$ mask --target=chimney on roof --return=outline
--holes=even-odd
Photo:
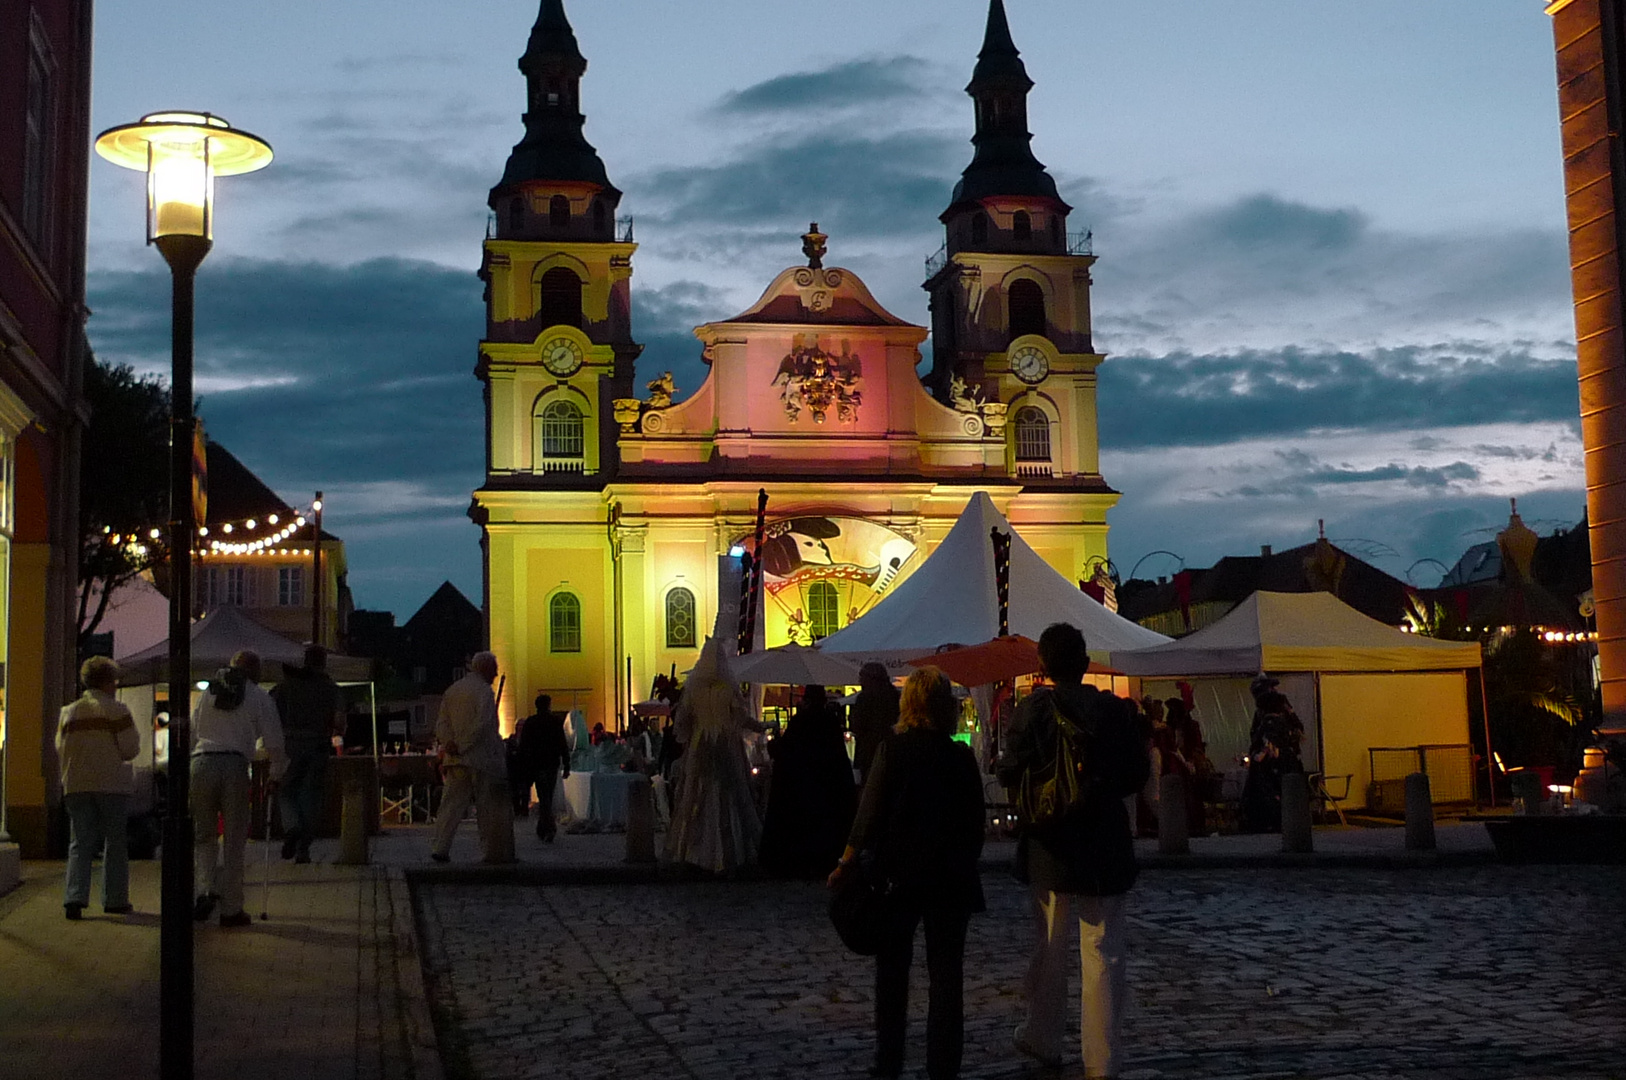
[[[1262,544],[1260,548],[1260,557],[1270,557],[1272,554],[1272,546],[1268,544]]]

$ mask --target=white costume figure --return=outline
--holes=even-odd
[[[667,858],[715,872],[729,872],[756,861],[762,829],[749,788],[749,771],[744,744],[745,734],[765,730],[751,715],[717,639],[709,637],[689,677],[674,716],[674,735],[683,748],[682,769],[667,837]]]

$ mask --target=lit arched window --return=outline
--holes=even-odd
[[[571,270],[564,267],[556,267],[543,274],[538,287],[538,317],[542,328],[560,325],[582,328],[582,280]]]
[[[971,240],[973,244],[986,244],[988,237],[988,219],[985,213],[979,212],[973,217],[971,224]]]
[[[834,585],[828,582],[815,582],[807,589],[808,618],[812,638],[816,641],[835,633],[839,628],[839,595]]]
[[[583,414],[575,402],[556,396],[541,409],[536,421],[537,471],[583,471],[585,447]]]
[[[694,593],[686,587],[675,587],[667,593],[665,605],[666,641],[667,648],[695,648],[697,643],[696,624],[696,603]]]
[[[549,210],[550,224],[555,227],[564,227],[568,225],[570,220],[570,206],[569,199],[563,195],[555,195],[550,200]]]
[[[1012,227],[1014,239],[1018,241],[1027,241],[1031,239],[1031,216],[1025,211],[1016,211],[1013,216]]]
[[[1049,462],[1051,458],[1050,431],[1049,419],[1041,409],[1030,405],[1019,410],[1015,419],[1016,460],[1020,462]]]
[[[1012,283],[1008,291],[1009,331],[1012,338],[1030,334],[1042,335],[1046,333],[1046,321],[1045,300],[1043,292],[1038,284],[1028,279],[1023,279]]]
[[[576,596],[567,592],[559,592],[549,601],[549,650],[555,653],[580,653],[582,647],[581,604]]]

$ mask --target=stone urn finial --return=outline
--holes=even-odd
[[[614,417],[620,427],[623,434],[631,435],[635,433],[644,402],[636,398],[613,399],[612,409]]]
[[[809,231],[802,236],[804,254],[809,258],[808,267],[812,269],[823,269],[823,258],[827,249],[826,242],[829,236],[819,231],[817,222],[810,223]]]

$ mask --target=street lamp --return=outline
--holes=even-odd
[[[208,113],[165,112],[146,115],[137,123],[111,128],[97,137],[96,151],[114,164],[144,172],[147,177],[147,240],[158,248],[172,271],[172,375],[171,379],[169,677],[170,797],[162,832],[160,1040],[161,1076],[186,1080],[193,1076],[193,826],[189,807],[191,570],[195,528],[192,468],[195,421],[193,410],[193,328],[195,272],[212,246],[214,178],[251,172],[269,165],[273,152],[266,142]]]

